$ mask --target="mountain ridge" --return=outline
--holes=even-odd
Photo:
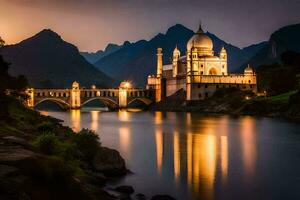
[[[163,60],[164,64],[169,63],[175,46],[177,45],[183,56],[186,51],[186,44],[195,32],[180,24],[176,24],[168,28],[165,34],[159,33],[149,40],[141,40],[132,43],[128,42],[125,46],[126,41],[121,48],[114,52],[100,59],[94,63],[95,66],[110,76],[118,80],[131,79],[136,85],[141,86],[145,85],[147,75],[155,73],[156,67],[156,48],[159,47],[163,48]],[[220,39],[215,35],[209,32],[206,33],[213,39],[214,46],[214,50],[217,54],[223,45],[226,49],[228,54],[228,62],[230,71],[234,71],[253,55],[246,55],[255,53],[255,49],[246,53],[241,49]]]
[[[296,24],[294,24],[285,26],[280,28],[272,33],[269,39],[266,43],[264,47],[262,48],[246,62],[253,66],[255,68],[256,68],[260,65],[267,65],[272,64],[277,62],[281,63],[280,58],[281,54],[288,50],[298,52],[300,53],[300,23]],[[240,66],[238,71],[242,71],[242,66]]]
[[[35,87],[70,87],[73,81],[78,81],[83,86],[89,87],[90,85],[95,84],[101,86],[109,85],[113,80],[108,76],[94,67],[94,66],[89,63],[80,55],[77,47],[63,40],[61,36],[55,32],[49,29],[45,29],[31,37],[24,40],[19,43],[12,45],[8,45],[0,48],[0,53],[7,62],[11,63],[10,72],[13,75],[25,75],[28,79],[30,84]]]

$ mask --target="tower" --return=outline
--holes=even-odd
[[[79,83],[77,83],[76,81],[72,83],[71,95],[70,102],[71,109],[76,109],[80,108],[81,104],[80,96],[80,92]]]
[[[173,77],[176,77],[178,73],[178,63],[180,56],[180,52],[178,48],[176,47],[178,46],[176,46],[173,52],[173,57],[172,61],[173,67]]]
[[[34,89],[33,88],[29,88],[26,90],[26,94],[28,95],[27,104],[27,106],[33,108],[34,106]]]
[[[163,65],[163,60],[161,59],[163,59],[162,55],[163,56],[162,52],[162,48],[157,48],[157,77],[162,77]]]
[[[222,47],[219,55],[221,62],[221,71],[222,75],[228,75],[227,60],[227,52],[225,48],[223,47]]]

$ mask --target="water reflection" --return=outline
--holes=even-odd
[[[255,125],[255,120],[251,117],[245,117],[241,119],[240,127],[240,131],[241,137],[240,136],[243,157],[242,155],[244,165],[244,169],[247,175],[247,177],[251,177],[251,175],[253,175],[255,169],[256,157],[256,141],[254,129]]]
[[[91,130],[92,130],[96,132],[98,131],[98,127],[99,121],[98,123],[99,112],[101,111],[90,111],[91,115]]]
[[[118,115],[118,119],[123,122],[128,122],[132,119],[130,117],[131,113],[124,109],[120,110],[119,109]]]
[[[164,146],[163,142],[164,142],[163,138],[163,134],[161,129],[157,129],[159,130],[156,130],[155,135],[156,153],[156,156],[157,170],[160,175],[162,171],[163,158]]]
[[[130,131],[128,127],[120,127],[119,130],[119,143],[121,151],[125,153],[129,158],[130,156],[130,142],[131,138]]]
[[[79,110],[70,110],[71,122],[71,128],[76,132],[80,131],[81,129],[81,111]]]
[[[179,134],[176,130],[174,133],[173,143],[173,147],[174,163],[174,174],[176,183],[178,183],[180,176],[180,141]]]
[[[139,192],[146,193],[157,193],[164,192],[179,197],[176,199],[202,199],[206,200],[213,199],[223,199],[221,193],[228,192],[231,197],[232,188],[239,188],[240,193],[252,191],[255,184],[245,185],[248,183],[253,183],[251,177],[257,176],[258,171],[257,164],[259,159],[257,137],[262,137],[262,135],[257,134],[258,130],[257,119],[250,117],[243,117],[234,119],[225,116],[219,117],[203,117],[193,113],[173,113],[149,112],[137,113],[124,111],[101,113],[97,111],[91,111],[90,114],[80,114],[80,110],[72,110],[70,116],[69,124],[76,132],[83,128],[91,128],[97,132],[101,132],[101,140],[104,145],[119,150],[134,173],[132,176],[126,176],[121,184],[126,184],[135,186]],[[229,198],[232,199],[239,199],[241,198]]]
[[[221,166],[222,176],[222,180],[223,184],[226,184],[227,180],[228,172],[228,137],[226,136],[221,136]]]

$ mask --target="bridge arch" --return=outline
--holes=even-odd
[[[147,106],[148,106],[152,103],[154,102],[150,99],[149,98],[145,98],[141,97],[142,98],[136,97],[138,98],[134,98],[130,100],[127,104],[128,106],[134,102],[139,101],[143,103]]]
[[[47,98],[43,99],[35,103],[34,106],[35,107],[40,104],[44,102],[48,101],[52,102],[56,104],[61,108],[64,110],[70,108],[70,104],[60,99],[54,98]]]
[[[118,102],[116,102],[116,101],[109,98],[103,97],[97,97],[89,99],[84,102],[82,102],[81,107],[82,107],[88,103],[94,101],[98,100],[99,101],[100,101],[105,104],[108,108],[114,109],[118,108]]]

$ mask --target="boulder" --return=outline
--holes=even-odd
[[[22,148],[24,147],[18,146],[0,146],[0,162],[1,164],[5,164],[12,165],[17,164],[26,160],[35,158],[39,154],[33,153],[35,152]]]
[[[176,200],[176,199],[168,195],[156,195],[152,197],[151,200]]]
[[[146,196],[143,194],[139,193],[135,195],[135,198],[138,200],[146,200]]]
[[[93,166],[96,171],[101,172],[105,175],[108,176],[115,176],[124,175],[128,172],[127,171],[125,164],[125,161],[120,155],[118,151],[110,149],[102,146],[96,155],[93,161]]]
[[[14,136],[6,136],[1,139],[5,142],[5,143],[17,145],[20,145],[27,148],[32,148],[32,146],[29,142],[28,143],[25,139]]]
[[[130,194],[134,193],[134,188],[132,186],[122,185],[124,186],[119,186],[115,188],[115,191],[125,194],[131,195]]]

